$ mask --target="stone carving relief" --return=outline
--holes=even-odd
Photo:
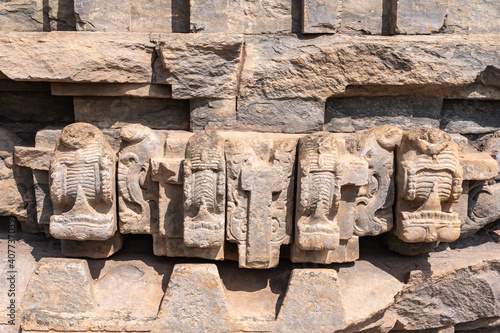
[[[368,184],[361,187],[358,197],[356,199],[356,215],[355,234],[358,236],[375,236],[386,232],[392,230],[393,226],[393,207],[395,196],[394,167],[394,153],[397,146],[401,143],[403,131],[396,127],[386,125],[373,128],[362,133],[359,142],[359,156],[368,162]]]
[[[162,140],[159,135],[149,128],[138,124],[124,126],[120,131],[120,137],[122,141],[121,149],[118,154],[118,168],[117,173],[119,220],[121,233],[153,234],[158,232],[158,183],[153,181],[151,177],[152,172],[150,164],[151,157],[160,156],[163,152]]]
[[[397,173],[398,195],[396,209],[396,222],[395,233],[402,240],[409,243],[442,241],[449,242],[459,239],[461,223],[459,216],[453,209],[454,205],[459,199],[462,192],[463,173],[459,157],[459,147],[445,132],[432,128],[424,128],[404,132],[401,146],[397,153],[398,168]]]
[[[184,243],[190,247],[210,248],[223,246],[225,235],[225,210],[226,172],[224,153],[224,141],[215,131],[204,131],[194,135],[189,139],[186,149],[186,158],[183,165],[184,169]]]
[[[74,123],[64,128],[50,162],[50,196],[53,204],[54,214],[50,220],[50,232],[55,238],[81,241],[90,240],[104,241],[111,238],[116,231],[115,168],[115,153],[99,129],[92,125],[84,123]]]
[[[268,135],[265,139],[258,135],[251,135],[245,136],[233,136],[226,139],[227,181],[227,239],[231,242],[235,242],[238,246],[239,266],[247,268],[270,268],[278,265],[281,245],[291,243],[294,191],[294,170],[297,139],[292,136]]]
[[[354,235],[355,209],[355,200],[360,186],[367,184],[367,162],[349,153],[346,148],[345,140],[339,136],[328,132],[318,132],[301,138],[299,146],[299,164],[297,192],[297,207],[295,233],[295,242],[292,248],[291,261],[296,262],[309,262],[324,263],[352,261],[358,258],[358,238]]]

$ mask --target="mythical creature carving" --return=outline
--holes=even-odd
[[[132,124],[121,128],[120,135],[122,142],[121,148],[118,154],[118,170],[117,179],[119,198],[119,209],[120,229],[122,233],[129,233],[152,234],[158,232],[158,183],[151,180],[151,157],[160,156],[163,152],[162,139],[150,128],[137,124]]]
[[[226,170],[224,154],[224,141],[215,131],[204,131],[194,135],[189,139],[186,149],[186,158],[184,162],[184,242],[187,246],[205,248],[220,247],[224,244],[225,232],[225,204]]]
[[[406,242],[432,242],[436,241],[449,242],[459,239],[461,222],[457,213],[453,211],[453,206],[459,199],[462,192],[462,168],[460,164],[458,145],[444,132],[438,129],[430,128],[423,128],[405,132],[397,156],[398,167],[397,174],[398,196],[396,208],[396,223],[395,233],[402,240]]]
[[[368,184],[361,187],[360,191],[356,200],[356,215],[355,234],[358,236],[374,236],[392,230],[393,226],[393,206],[395,198],[394,169],[394,152],[401,142],[403,133],[401,129],[391,126],[386,125],[377,127],[363,132],[360,137],[359,144],[359,156],[367,161],[369,169],[368,174]]]
[[[75,123],[64,127],[50,162],[50,194],[54,209],[54,214],[50,220],[50,233],[56,238],[74,240],[106,240],[112,237],[117,229],[116,224],[115,183],[115,153],[99,129],[92,125],[84,123]]]

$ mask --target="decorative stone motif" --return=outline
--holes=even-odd
[[[354,236],[355,200],[360,186],[367,184],[367,176],[368,166],[367,162],[349,153],[346,148],[345,140],[334,134],[326,132],[317,132],[300,139],[299,152],[299,175],[297,189],[297,204],[295,242],[292,249],[291,260],[295,262],[307,261],[321,263],[353,261],[358,257],[357,237]]]
[[[152,157],[158,156],[163,153],[163,147],[161,138],[152,130],[147,127],[137,124],[124,126],[120,132],[122,143],[118,156],[117,182],[119,195],[118,200],[120,231],[123,233],[153,234],[158,232],[158,183],[153,181],[151,177],[151,170],[150,161]]]
[[[186,149],[186,158],[183,163],[184,171],[184,243],[190,247],[210,248],[223,246],[225,235],[225,202],[226,180],[224,149],[224,142],[216,132],[208,131],[193,135],[188,142]]]
[[[398,167],[397,174],[398,196],[396,208],[396,222],[395,233],[403,241],[412,243],[419,242],[432,242],[437,241],[450,242],[459,238],[461,224],[458,213],[453,211],[453,206],[459,199],[462,192],[463,173],[459,158],[459,147],[447,134],[440,130],[431,128],[423,128],[405,132],[397,156]]]
[[[359,195],[356,199],[356,215],[355,234],[358,236],[374,236],[392,230],[393,226],[393,207],[395,196],[394,171],[394,152],[397,146],[401,143],[403,132],[401,129],[392,126],[386,125],[364,131],[361,135],[359,146],[359,156],[368,161],[368,184],[361,187]]]
[[[227,166],[227,239],[238,244],[239,266],[247,268],[269,268],[274,267],[278,264],[281,244],[290,244],[292,229],[295,154],[297,139],[292,136],[269,135],[265,137],[257,134],[245,135],[227,137],[225,146]]]
[[[88,240],[106,240],[112,237],[116,231],[115,170],[115,153],[99,129],[92,125],[84,123],[75,123],[64,127],[50,162],[50,194],[54,209],[54,214],[50,220],[50,232],[55,238],[81,241]]]

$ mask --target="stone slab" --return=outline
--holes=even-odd
[[[493,132],[500,129],[500,118],[498,115],[498,111],[500,108],[500,101],[482,100],[458,100],[451,99],[447,100],[444,100],[442,114],[442,129],[450,133],[469,134],[484,134]]]
[[[399,0],[397,6],[397,12],[396,33],[403,34],[426,34],[437,33],[446,28],[446,22],[448,11],[449,0],[415,0],[411,1]]]
[[[145,98],[131,97],[74,97],[75,120],[90,123],[102,128],[120,128],[128,124],[139,123],[154,129],[177,130],[189,130],[189,105],[187,101],[180,101],[168,99]]]
[[[172,6],[175,0],[150,0],[146,1],[130,1],[130,26],[129,28],[131,32],[146,32],[167,33],[171,33],[173,30],[173,11]]]
[[[465,0],[450,0],[448,15],[446,24],[447,24],[446,32],[453,33],[463,33],[467,34],[484,33],[500,33],[500,23],[498,19],[500,12],[497,1],[493,0],[483,0],[479,2],[473,2]]]
[[[364,1],[352,0],[342,0],[342,21],[341,30],[345,33],[350,33],[374,35],[379,35],[383,33],[384,0],[368,0]]]
[[[303,0],[303,23],[302,32],[307,34],[320,33],[333,33],[337,32],[340,26],[342,9],[342,2],[338,0]]]
[[[171,98],[171,88],[169,85],[149,84],[129,84],[125,83],[121,84],[92,83],[88,84],[84,83],[51,83],[51,94],[59,96],[90,96],[113,97],[127,96],[136,97],[167,98]]]
[[[236,121],[236,98],[231,99],[196,99],[190,101],[191,116],[190,119],[191,123],[190,127],[191,131],[197,132],[206,129],[229,128],[235,125]]]
[[[92,31],[115,32],[130,31],[130,0],[98,0],[94,1],[78,0],[74,0],[75,15],[77,19],[76,26],[77,30],[82,31]]]
[[[2,1],[0,4],[0,31],[16,31],[20,32],[27,31],[48,31],[43,29],[48,27],[44,26],[43,9],[44,4],[42,0],[15,0],[11,1]]]
[[[215,33],[220,32],[228,32],[228,0],[190,0],[190,27],[191,31],[196,33],[201,32]]]

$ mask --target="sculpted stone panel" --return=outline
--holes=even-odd
[[[227,240],[238,244],[239,266],[247,268],[269,268],[274,267],[279,263],[280,248],[282,244],[289,244],[291,240],[293,216],[295,156],[296,152],[297,138],[293,136],[280,135],[274,134],[264,135],[252,133],[245,135],[226,135],[227,185]]]
[[[53,155],[50,161],[50,194],[54,209],[54,214],[50,220],[50,232],[54,238],[80,241],[89,240],[98,240],[103,241],[111,238],[116,233],[115,166],[116,162],[115,153],[99,129],[92,125],[84,123],[74,123],[64,128]]]
[[[158,232],[158,183],[153,181],[151,177],[151,169],[150,162],[151,158],[163,154],[163,149],[162,140],[159,135],[147,127],[136,124],[124,126],[119,133],[122,141],[122,145],[118,155],[118,165],[117,176],[120,231],[125,233],[153,234]]]
[[[463,171],[459,160],[459,147],[447,134],[440,130],[431,128],[424,128],[404,132],[401,146],[397,153],[398,169],[398,196],[396,208],[396,223],[395,233],[402,240],[409,243],[442,241],[449,242],[459,239],[461,223],[458,213],[454,212],[453,207],[459,199],[462,192]]]
[[[393,226],[393,213],[392,209],[395,197],[394,166],[394,152],[396,148],[401,142],[403,131],[396,127],[386,125],[373,128],[362,133],[359,142],[359,156],[368,162],[368,184],[361,187],[358,197],[356,199],[356,215],[355,234],[358,236],[374,236],[392,230]]]
[[[224,154],[224,141],[216,132],[208,131],[199,133],[191,137],[186,148],[186,158],[183,165],[184,169],[184,243],[190,247],[210,248],[223,246],[225,235],[225,212],[226,170]]]
[[[296,262],[307,262],[326,263],[352,261],[358,258],[358,239],[354,234],[355,210],[355,200],[360,186],[367,184],[368,173],[368,166],[367,162],[347,151],[345,139],[340,136],[326,132],[319,132],[301,138],[299,148],[299,172],[297,190],[297,207],[295,233],[295,242],[292,248],[291,261]]]

